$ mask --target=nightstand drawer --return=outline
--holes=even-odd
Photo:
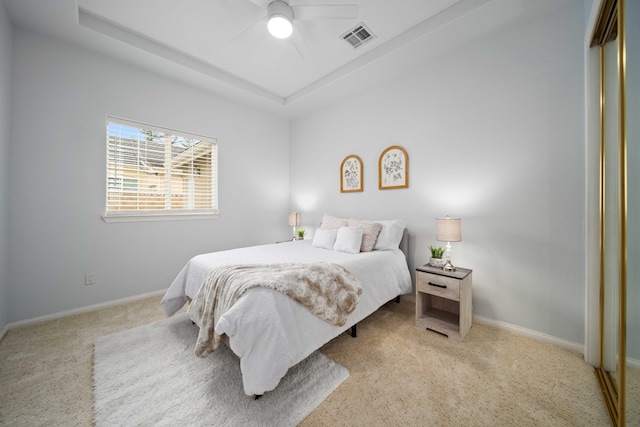
[[[417,291],[450,299],[459,301],[460,295],[459,281],[458,279],[422,272],[418,272],[417,277]]]

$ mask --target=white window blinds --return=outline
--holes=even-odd
[[[208,214],[217,213],[217,144],[215,139],[117,118],[107,117],[107,188],[106,217],[124,216],[128,215],[143,216],[198,214]]]

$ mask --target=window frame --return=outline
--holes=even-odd
[[[105,135],[106,139],[105,150],[106,157],[105,162],[105,182],[104,186],[105,192],[104,213],[101,218],[106,222],[127,222],[208,219],[216,219],[220,217],[218,202],[218,192],[219,188],[218,175],[218,146],[216,138],[178,130],[108,115],[105,122]],[[211,200],[212,208],[160,209],[113,210],[109,211],[109,191],[114,188],[114,183],[125,192],[129,191],[126,181],[132,179],[128,178],[110,176],[109,135],[109,127],[111,123],[145,130],[164,133],[189,139],[196,139],[211,143]],[[189,201],[195,195],[187,194]]]

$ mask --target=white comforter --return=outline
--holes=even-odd
[[[310,240],[249,247],[200,255],[192,258],[178,275],[162,299],[161,304],[166,314],[170,316],[179,311],[189,299],[194,297],[210,271],[220,265],[255,263],[306,262],[333,262],[344,266],[362,282],[363,292],[358,305],[345,325],[337,327],[320,319],[288,297],[274,290],[262,288],[249,289],[228,312],[222,316],[215,327],[217,334],[227,334],[231,349],[240,357],[244,389],[247,395],[260,395],[275,388],[288,369],[301,361],[317,349],[375,311],[383,304],[399,295],[410,293],[412,288],[411,279],[404,254],[400,251],[377,251],[355,254],[350,254],[312,247]]]

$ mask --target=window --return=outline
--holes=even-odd
[[[117,118],[107,117],[107,195],[105,221],[157,219],[167,219],[201,217],[217,217],[217,144],[215,139]]]
[[[108,178],[108,186],[109,191],[132,192],[137,192],[138,188],[138,179],[116,177],[112,176]]]

